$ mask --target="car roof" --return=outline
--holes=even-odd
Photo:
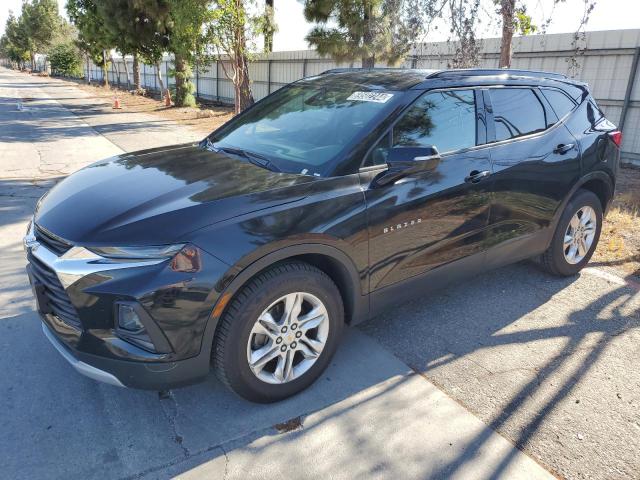
[[[392,68],[377,68],[373,69],[353,68],[343,68],[341,69],[334,69],[326,71],[317,76],[305,78],[295,83],[312,83],[315,85],[320,85],[335,86],[336,82],[346,84],[344,85],[359,86],[371,90],[407,90],[422,82],[431,74],[437,72],[433,70],[404,69]]]
[[[336,80],[351,84],[356,84],[374,90],[379,89],[400,90],[436,88],[447,86],[493,85],[497,84],[530,85],[543,85],[560,86],[564,84],[572,84],[578,86],[585,86],[586,84],[567,78],[564,74],[540,71],[515,69],[451,69],[441,70],[390,68],[339,68],[326,71],[317,76],[301,80],[315,83],[335,84]]]

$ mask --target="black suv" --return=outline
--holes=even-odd
[[[253,401],[270,402],[290,396],[310,385],[327,366],[338,345],[344,326],[360,323],[389,305],[483,270],[534,257],[553,275],[575,275],[589,260],[599,239],[603,216],[613,196],[622,134],[606,119],[584,84],[552,73],[510,70],[451,70],[445,71],[337,69],[290,84],[260,101],[200,142],[129,153],[85,167],[50,190],[39,202],[25,240],[29,274],[46,336],[66,359],[82,374],[119,386],[165,390],[205,378],[212,365],[222,381],[240,395]]]

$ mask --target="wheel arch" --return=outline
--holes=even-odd
[[[277,264],[287,261],[301,261],[313,265],[328,275],[337,286],[341,294],[345,310],[345,323],[353,325],[367,319],[369,314],[369,295],[363,294],[360,279],[360,275],[352,261],[346,254],[336,247],[319,244],[297,244],[277,250],[263,256],[246,266],[236,266],[236,272],[231,274],[231,280],[227,280],[213,308],[206,327],[202,348],[210,350],[220,318],[224,315],[231,301],[240,290],[255,276]]]
[[[597,170],[589,173],[580,178],[573,186],[569,192],[565,197],[556,212],[554,218],[554,229],[569,201],[579,189],[585,189],[594,193],[601,201],[604,213],[608,208],[614,195],[614,181],[611,175],[605,171]]]
[[[599,199],[602,207],[603,213],[607,211],[613,197],[614,191],[613,183],[608,174],[602,172],[602,175],[596,175],[589,178],[580,184],[579,188],[593,192]]]

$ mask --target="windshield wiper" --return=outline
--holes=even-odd
[[[251,151],[233,147],[224,147],[213,144],[208,140],[207,147],[220,151],[240,156],[246,159],[251,163],[257,166],[276,172],[281,172],[281,170],[270,160],[265,156]]]

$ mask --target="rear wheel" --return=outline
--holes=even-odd
[[[588,262],[596,249],[601,230],[603,218],[602,208],[599,198],[592,192],[585,190],[578,190],[568,203],[560,219],[550,246],[546,252],[542,255],[541,264],[545,270],[555,275],[562,276],[571,276],[579,272]]]
[[[336,286],[326,274],[313,266],[300,262],[288,262],[276,266],[252,279],[234,299],[221,320],[214,342],[214,364],[218,377],[231,389],[248,400],[267,403],[280,400],[299,392],[314,382],[327,366],[337,347],[343,326],[343,307],[340,294]]]

